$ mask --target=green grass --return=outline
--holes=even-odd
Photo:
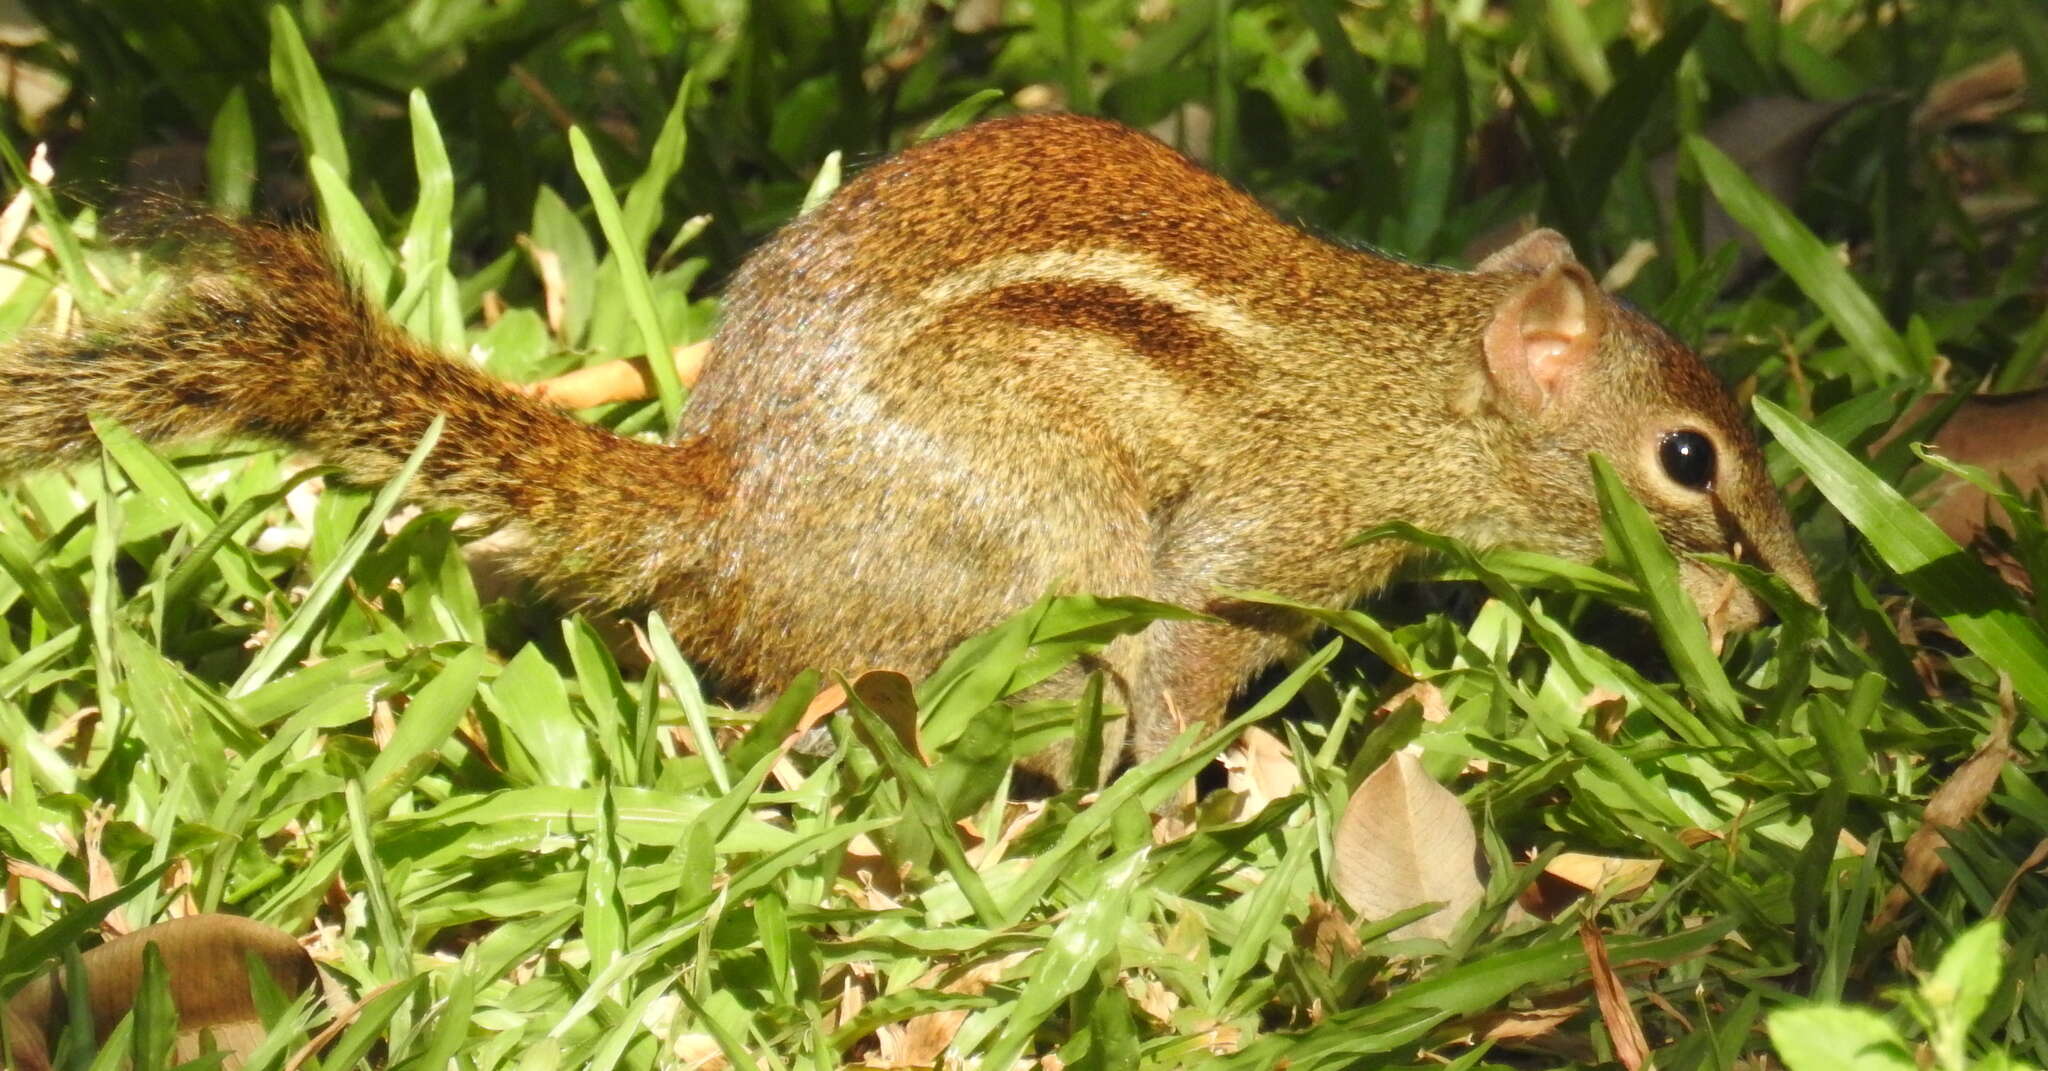
[[[880,699],[830,721],[827,754],[783,756],[781,743],[824,681],[805,679],[760,713],[718,706],[654,620],[643,662],[604,623],[477,584],[450,515],[404,511],[385,488],[315,487],[298,459],[227,443],[157,452],[108,425],[105,463],[18,478],[0,492],[0,853],[103,897],[90,904],[18,868],[0,934],[0,990],[11,990],[115,910],[137,925],[196,904],[314,933],[325,970],[352,998],[385,988],[318,1058],[323,1067],[669,1067],[713,1051],[735,1068],[832,1068],[885,1057],[928,1030],[986,1068],[1055,1056],[1065,1067],[1591,1067],[1617,1061],[1590,992],[1580,922],[1596,921],[1661,1068],[1751,1068],[1811,1000],[1892,1009],[1972,926],[2001,909],[2006,966],[1964,1016],[1888,1010],[1895,1037],[1936,1036],[1944,1062],[1996,1050],[2048,1064],[2048,883],[2017,868],[2048,833],[2044,529],[2025,503],[2004,573],[1955,548],[1897,495],[1931,472],[1910,450],[1860,458],[1936,367],[1953,387],[2042,381],[2045,94],[1966,131],[1916,129],[1911,111],[1931,81],[2016,43],[2037,67],[2048,31],[2030,8],[1819,0],[1781,24],[1768,3],[1668,3],[1661,46],[1622,0],[1364,5],[1086,0],[1006,7],[995,30],[908,1],[207,3],[205,17],[163,19],[148,0],[29,0],[52,36],[19,51],[76,87],[50,112],[11,118],[16,179],[35,139],[57,145],[58,188],[0,270],[0,331],[48,321],[62,305],[136,302],[159,271],[101,237],[107,204],[166,175],[122,163],[142,147],[196,149],[215,204],[311,213],[358,276],[412,331],[521,380],[703,338],[716,318],[716,283],[761,233],[799,210],[830,151],[857,163],[1042,85],[1080,108],[1175,132],[1221,116],[1207,154],[1282,210],[1334,235],[1438,260],[1524,212],[1563,228],[1600,269],[1638,238],[1659,246],[1624,292],[1701,347],[1756,404],[1827,601],[1823,612],[1732,563],[1785,617],[1718,654],[1669,597],[1670,552],[1610,484],[1611,569],[1430,546],[1485,599],[1456,614],[1412,594],[1322,618],[1333,630],[1233,708],[1289,743],[1305,787],[1245,819],[1212,795],[1190,835],[1157,844],[1148,815],[1229,741],[1220,732],[1099,789],[1021,802],[1008,757],[1116,715],[1094,703],[1006,704],[1005,697],[1169,609],[1125,600],[1050,600],[970,644],[914,691],[928,765],[903,746]],[[1326,919],[1334,829],[1353,786],[1408,744],[1474,814],[1491,868],[1483,907],[1445,943],[1389,939],[1392,924]],[[1781,94],[1867,98],[1836,123],[1785,196],[1699,137],[1706,122],[1744,99]],[[2008,718],[2014,755],[1977,813],[1938,842],[1948,869],[1872,932],[1927,801]],[[1531,856],[1563,849],[1660,860],[1658,878],[1636,898],[1581,900],[1550,922],[1511,914]],[[1761,239],[1754,270],[1700,240],[1715,205]],[[683,398],[664,382],[662,399],[588,414],[625,430],[662,428]],[[1504,1011],[1564,1016],[1538,1038],[1471,1045]],[[280,1066],[333,1012],[284,1015],[261,1066]],[[1374,709],[1418,680],[1435,686],[1448,717]],[[565,299],[553,329],[531,248],[552,254]],[[1670,198],[1654,193],[1653,162],[1677,154]],[[1991,195],[2017,200],[2018,215],[1973,214]]]

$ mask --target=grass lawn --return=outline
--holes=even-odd
[[[304,0],[24,1],[2,6],[11,204],[0,218],[0,337],[139,306],[170,269],[109,236],[136,190],[314,223],[392,316],[420,337],[521,381],[707,338],[723,280],[760,237],[878,154],[980,116],[1065,106],[1156,130],[1313,229],[1416,259],[1468,263],[1488,238],[1532,217],[1564,231],[1596,275],[1698,348],[1757,413],[1826,606],[1730,562],[1782,617],[1717,649],[1672,585],[1673,556],[1632,501],[1610,494],[1606,568],[1463,549],[1417,532],[1441,566],[1332,625],[1235,704],[1230,726],[1104,785],[1026,793],[1009,760],[1120,715],[1095,703],[1008,703],[1005,698],[1165,610],[1125,599],[1051,598],[967,645],[926,681],[800,679],[768,710],[720,706],[658,620],[567,610],[496,576],[479,535],[384,488],[341,486],[306,458],[237,441],[154,448],[106,423],[104,461],[0,481],[0,854],[7,861],[0,994],[47,974],[65,950],[195,911],[249,916],[301,939],[324,981],[300,999],[259,986],[251,1067],[700,1068],[1997,1068],[2048,1065],[2048,529],[2020,493],[1967,551],[1907,501],[1936,481],[2021,476],[2028,435],[1963,474],[1916,449],[1941,414],[1880,442],[1922,394],[2039,387],[2048,339],[2048,13],[2034,0],[1384,0]],[[1354,905],[1395,863],[1358,861],[1404,820],[1423,891],[1473,887],[1466,915],[1362,917]],[[149,998],[101,1056],[73,1031],[57,1066],[166,1066],[167,1011]],[[602,404],[583,415],[619,430],[659,435],[676,398]],[[856,694],[806,750],[786,745],[841,683]],[[1152,809],[1193,786],[1202,800],[1156,821]]]

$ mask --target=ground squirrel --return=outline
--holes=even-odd
[[[578,421],[404,335],[337,274],[318,240],[296,230],[238,225],[194,246],[181,282],[142,313],[61,335],[29,335],[0,353],[0,472],[85,457],[96,445],[85,414],[102,411],[153,440],[233,433],[297,445],[367,482],[389,477],[437,414],[448,423],[414,493],[523,531],[525,571],[608,605],[661,608],[686,649],[737,691],[770,694],[800,669],[928,671],[954,643],[1051,590],[1140,595],[1209,612],[1221,622],[1161,621],[1105,653],[1111,696],[1128,709],[1130,754],[1156,755],[1184,723],[1214,720],[1238,687],[1305,634],[1302,622],[1225,594],[1255,589],[1334,607],[1380,587],[1411,549],[1396,541],[1349,545],[1359,530],[1397,519],[1472,542],[1592,559],[1603,545],[1587,454],[1604,453],[1677,549],[1741,554],[1812,597],[1814,584],[1743,414],[1695,355],[1639,313],[1603,294],[1557,234],[1539,230],[1470,272],[1419,266],[1317,240],[1153,138],[1109,122],[1075,116],[985,121],[878,163],[763,245],[731,280],[708,366],[669,445],[635,441]],[[1722,572],[1687,561],[1682,575],[1696,603],[1727,597]],[[1732,628],[1756,624],[1761,604],[1739,588],[1721,611]]]

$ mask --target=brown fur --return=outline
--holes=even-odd
[[[1542,242],[1480,274],[1415,266],[1326,244],[1281,223],[1246,196],[1150,138],[1106,122],[1066,117],[985,122],[877,165],[757,252],[734,278],[712,358],[672,446],[637,443],[576,422],[404,337],[339,280],[310,238],[269,228],[234,231],[227,249],[153,313],[82,336],[28,338],[0,357],[0,471],[84,456],[93,443],[83,413],[103,409],[153,438],[239,432],[302,445],[369,481],[388,475],[437,412],[450,421],[418,493],[525,531],[531,573],[607,603],[661,607],[689,650],[738,686],[771,691],[802,668],[928,670],[951,645],[1051,589],[1142,595],[1211,610],[1235,624],[1167,623],[1114,647],[1108,658],[1141,758],[1157,752],[1182,723],[1212,720],[1243,681],[1301,635],[1300,623],[1232,602],[1226,592],[1255,588],[1335,606],[1382,585],[1406,552],[1397,545],[1346,546],[1359,529],[1399,519],[1489,545],[1513,544],[1585,559],[1599,554],[1601,533],[1584,455],[1604,451],[1681,548],[1727,552],[1734,543],[1808,592],[1812,585],[1742,416],[1697,359],[1649,322],[1597,296],[1598,351],[1537,413],[1517,411],[1488,380],[1481,337],[1542,265],[1569,253]],[[1710,504],[1659,487],[1644,435],[1675,426],[1704,428],[1722,445],[1726,477]],[[1698,596],[1715,577],[1705,570],[1687,580]],[[1732,622],[1753,621],[1755,605],[1742,600]]]

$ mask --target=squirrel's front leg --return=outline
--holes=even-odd
[[[1163,621],[1154,623],[1146,634],[1146,652],[1132,696],[1128,742],[1132,760],[1141,763],[1160,755],[1190,725],[1211,729],[1218,725],[1230,700],[1255,673],[1282,657],[1308,630],[1307,622],[1283,611],[1262,612],[1244,615],[1247,623],[1222,623],[1202,621]],[[1223,607],[1198,607],[1213,612]]]

